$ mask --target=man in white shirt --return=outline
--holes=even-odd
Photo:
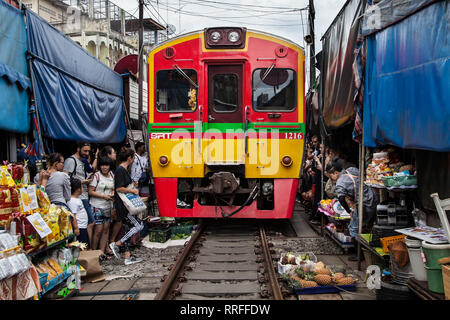
[[[132,180],[136,187],[139,187],[139,194],[145,195],[149,193],[148,178],[148,174],[146,175],[147,177],[144,181],[142,180],[143,176],[142,173],[147,173],[148,165],[147,157],[145,155],[145,144],[142,142],[138,142],[135,146],[136,153],[134,162],[131,168],[131,176]]]

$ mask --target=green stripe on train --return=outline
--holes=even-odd
[[[304,133],[306,132],[304,123],[249,123],[249,130],[260,131],[270,131],[273,127],[280,132],[287,132]],[[188,132],[198,132],[197,123],[179,123],[175,124],[171,123],[152,123],[148,125],[148,133],[169,132],[173,132],[177,130],[182,130]],[[202,132],[211,131],[216,132],[227,133],[228,130],[236,131],[241,129],[243,133],[245,129],[244,123],[202,123]],[[289,129],[284,127],[289,126]]]

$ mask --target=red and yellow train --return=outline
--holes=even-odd
[[[149,80],[149,141],[151,165],[160,215],[164,217],[237,218],[280,219],[290,218],[294,208],[302,161],[305,129],[304,84],[304,67],[305,57],[303,49],[294,43],[276,36],[243,28],[222,27],[208,29],[179,36],[157,46],[150,52],[148,60]]]

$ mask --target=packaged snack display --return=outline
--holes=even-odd
[[[37,187],[36,190],[37,197],[39,206],[41,210],[41,213],[47,213],[51,205],[49,198],[44,188],[42,187]]]
[[[71,220],[72,214],[70,211],[63,207],[61,207],[61,210],[59,215],[59,219],[60,237],[62,239],[68,238],[69,236],[73,235],[73,230]]]
[[[46,237],[47,242],[47,246],[55,243],[61,240],[60,230],[59,225],[59,215],[62,210],[54,205],[52,205],[49,210],[48,214],[43,217],[46,222],[53,233],[51,234]]]
[[[7,166],[1,166],[0,169],[0,185],[2,186],[15,187],[16,185],[16,184],[8,170]]]

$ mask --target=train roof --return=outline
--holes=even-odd
[[[281,40],[301,49],[304,53],[305,49],[303,47],[296,43],[286,38],[266,32],[252,29],[247,29],[247,32],[251,32],[272,37]],[[176,37],[171,38],[165,41],[164,41],[153,47],[151,51],[153,51],[159,47],[164,45],[175,40],[197,34],[200,34],[204,32],[204,28],[203,30],[198,30],[183,34],[180,35]],[[221,27],[216,27],[219,28]]]

